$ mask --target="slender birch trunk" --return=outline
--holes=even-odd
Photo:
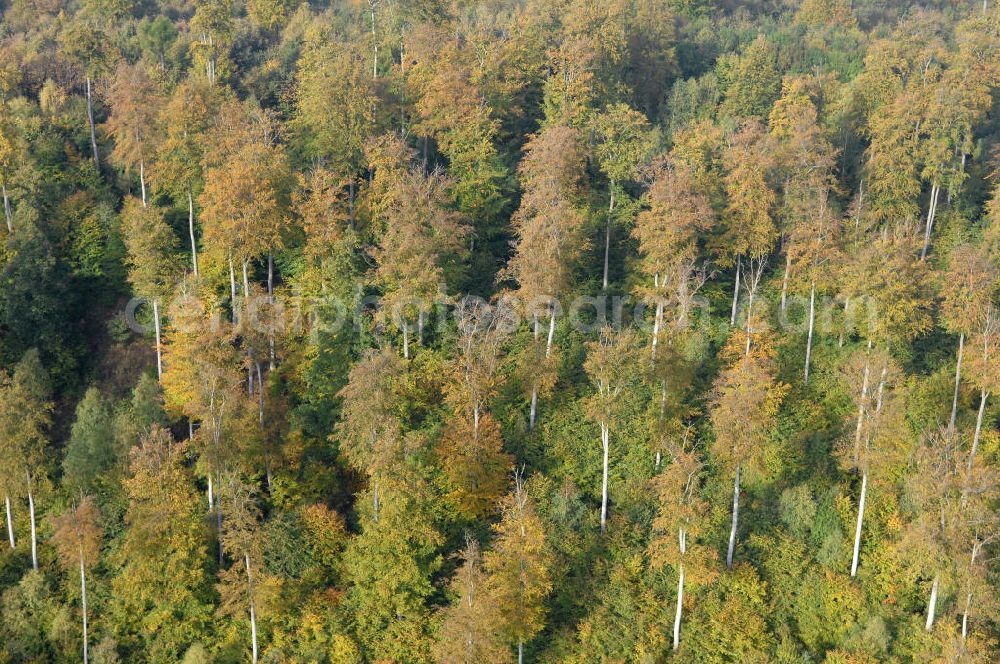
[[[736,275],[733,296],[731,315],[731,326],[735,326],[738,304],[738,298],[740,285],[741,267],[741,258],[739,255],[737,258]]]
[[[27,489],[29,505],[29,511],[31,538],[32,566],[35,571],[39,570],[37,552],[37,535],[35,513],[35,508],[30,471],[26,471],[27,479]]]
[[[783,313],[786,310],[787,300],[787,290],[790,276],[791,256],[786,252],[786,261],[782,285],[780,304],[780,308]]]
[[[523,664],[524,646],[523,641],[518,641],[518,664]]]
[[[548,334],[546,343],[545,358],[547,361],[550,357],[554,338],[556,315],[554,307],[550,313],[550,318]]]
[[[610,200],[606,226],[605,249],[604,254],[603,269],[602,290],[607,290],[608,284],[609,261],[610,241],[610,237],[612,218],[615,206],[615,197],[614,193],[615,181],[610,181]]]
[[[81,546],[80,557],[81,592],[83,639],[83,660],[84,664],[88,664],[89,659],[88,652],[88,628],[87,605],[87,598],[85,574],[85,565],[82,547]]]
[[[813,337],[815,317],[815,281],[813,281],[811,286],[808,323],[807,345],[806,349],[804,373],[804,384],[808,386],[810,370],[811,349]]]
[[[208,509],[210,513],[214,510],[213,480],[211,471],[210,473],[209,471],[207,479],[207,491]]]
[[[538,396],[539,385],[537,378],[533,384],[530,402],[529,423],[529,431],[534,429],[536,421]],[[537,313],[533,315],[533,334],[536,352],[536,359],[538,359],[537,341],[540,331]]]
[[[13,233],[12,214],[9,198],[5,180],[0,183],[0,188],[2,188],[3,204],[8,233]]]
[[[964,347],[964,331],[960,335],[960,342],[958,352],[955,378],[953,396],[953,400],[949,424],[949,430],[954,431],[956,422],[957,412],[957,406],[961,377],[961,369]]]
[[[741,466],[737,463],[735,471],[731,530],[729,538],[726,563],[728,570],[732,568],[738,523],[739,501],[739,497],[741,473]]]
[[[156,352],[157,364],[158,380],[162,380],[162,358],[161,335],[161,328],[158,303],[158,300],[154,298],[152,303],[154,323]]]
[[[602,496],[600,526],[600,531],[602,535],[606,533],[608,494],[609,451],[609,424],[601,422],[601,431],[603,454],[602,477]]]
[[[144,166],[144,160],[140,159],[140,167],[139,171],[140,177],[141,197],[143,208],[147,208],[147,190],[145,181]]]
[[[5,494],[5,500],[6,520],[9,543],[12,550],[16,545],[12,521],[12,509],[9,494]]]
[[[188,218],[188,226],[191,250],[193,272],[196,278],[199,275],[197,250],[196,241],[194,215],[193,194],[190,184],[187,191],[189,213]]]
[[[851,573],[852,579],[856,576],[859,559],[860,540],[862,531],[868,480],[868,474],[866,470],[862,476],[862,483],[859,501],[852,560]]]
[[[963,644],[966,640],[968,635],[968,619],[973,593],[969,592],[967,595],[962,617],[962,624],[961,633]]]
[[[248,266],[248,260],[244,259],[242,262],[242,274],[243,296],[246,302],[249,298],[249,289]]]
[[[935,618],[936,605],[937,601],[939,583],[939,579],[938,575],[935,575],[932,584],[931,592],[927,612],[927,616],[925,624],[925,630],[929,632],[932,630]]]
[[[403,351],[404,359],[409,359],[409,333],[408,322],[404,320],[402,324],[403,338]]]
[[[655,363],[657,351],[658,338],[662,324],[664,304],[663,304],[662,300],[657,300],[656,311],[654,319],[654,323],[651,346],[651,360]]]
[[[255,609],[253,598],[253,582],[251,572],[249,555],[245,554],[244,558],[248,584],[249,613],[250,615],[252,646],[252,660],[253,664],[257,664],[258,660],[258,654],[257,631]]]
[[[86,78],[86,106],[89,128],[89,132],[93,158],[95,167],[99,172],[100,168],[99,157],[94,120],[92,100],[92,84],[89,74]]]
[[[268,265],[267,284],[268,300],[273,309],[274,301],[274,292],[273,288],[274,280],[274,267],[273,252],[269,250],[268,257]],[[269,370],[273,371],[275,367],[276,359],[274,329],[273,326],[269,329]],[[274,316],[274,313],[272,309],[271,315]]]
[[[973,441],[967,466],[968,470],[972,469],[979,442],[981,434],[984,414],[989,392],[985,390],[981,390],[981,400],[977,418]]]
[[[680,564],[679,569],[678,590],[676,608],[673,629],[673,636],[672,649],[676,652],[679,648],[679,640],[682,615],[683,598],[685,574],[683,564]]]
[[[232,321],[235,325],[238,319],[237,310],[237,304],[236,285],[234,265],[231,254],[229,258],[230,296],[231,294]]]
[[[932,229],[936,213],[939,191],[939,186],[936,182],[932,184],[931,197],[928,210],[925,231],[923,247],[920,255],[921,260],[925,259],[930,243]]]
[[[376,525],[379,521],[380,503],[379,484],[376,479],[373,483],[373,520]]]

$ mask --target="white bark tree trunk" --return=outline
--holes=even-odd
[[[404,320],[402,324],[403,338],[403,354],[405,359],[409,359],[409,333],[408,322]]]
[[[968,619],[971,606],[971,602],[973,594],[969,592],[966,599],[965,607],[963,611],[961,633],[963,642],[967,639],[968,633]]]
[[[147,190],[145,181],[144,166],[144,160],[140,160],[140,176],[141,198],[143,207],[146,208],[147,206]]]
[[[731,326],[735,326],[738,304],[738,300],[740,284],[741,268],[741,257],[737,257],[736,275],[733,296],[731,315]]]
[[[808,323],[807,345],[806,349],[804,373],[804,384],[808,385],[809,380],[811,353],[811,349],[813,337],[815,317],[815,282],[811,285]]]
[[[953,400],[949,424],[949,430],[954,431],[956,422],[957,412],[957,404],[959,393],[961,374],[961,369],[964,347],[964,332],[960,334],[960,341],[957,358],[956,372],[953,395]]]
[[[12,521],[12,509],[9,494],[5,494],[5,500],[6,520],[9,543],[12,550],[16,545]]]
[[[5,181],[2,182],[0,182],[0,188],[2,188],[3,202],[4,211],[7,228],[9,233],[13,233],[12,214],[10,203]]]
[[[535,426],[537,413],[538,393],[539,388],[537,380],[533,385],[530,403],[529,420],[529,430],[533,430]]]
[[[161,329],[158,302],[158,299],[153,299],[152,306],[153,312],[155,336],[156,358],[157,364],[158,380],[162,380],[162,357],[161,334]]]
[[[672,647],[675,652],[679,649],[679,640],[682,615],[682,611],[684,584],[684,568],[682,563],[679,567],[679,574],[677,598],[676,608],[673,629],[673,638]]]
[[[741,467],[737,463],[735,471],[735,476],[733,497],[732,518],[731,530],[729,538],[726,563],[729,570],[732,566],[738,525],[739,499],[741,472]]]
[[[935,575],[932,584],[931,592],[928,606],[925,627],[925,631],[931,631],[934,623],[939,583],[939,579],[937,575]]]
[[[856,575],[859,559],[860,540],[862,531],[864,511],[867,491],[868,475],[867,471],[862,474],[862,484],[859,501],[855,535],[851,571],[851,576],[853,579]]]
[[[188,226],[191,250],[193,272],[196,277],[199,275],[197,249],[195,233],[194,210],[192,189],[189,184],[187,193],[189,213],[188,218]]]
[[[35,507],[32,488],[32,479],[29,471],[27,474],[27,489],[29,505],[29,512],[31,539],[32,565],[34,570],[38,571],[37,544],[37,533],[35,515]]]
[[[607,515],[608,493],[609,455],[609,424],[601,422],[601,432],[603,456],[602,471],[602,501],[601,506],[600,529],[601,535],[606,532]]]
[[[790,274],[791,258],[786,250],[786,261],[782,285],[780,301],[780,308],[783,313],[786,310],[787,300],[787,290]]]
[[[253,598],[253,582],[251,574],[249,555],[245,553],[245,565],[248,582],[249,609],[251,629],[252,649],[252,660],[253,664],[257,664],[258,660],[257,628],[256,621],[255,608]]]
[[[80,563],[81,586],[82,622],[83,632],[82,630],[83,642],[83,660],[84,664],[88,664],[89,659],[88,650],[88,628],[87,605],[87,598],[85,574],[85,564],[82,550],[81,548]]]
[[[931,195],[925,228],[924,242],[921,254],[921,261],[925,258],[930,244],[931,234],[936,212],[939,192],[939,185],[933,182],[932,186]]]
[[[967,466],[970,471],[972,469],[979,442],[981,434],[984,415],[986,405],[989,394],[986,390],[981,390],[981,400],[977,418],[973,441]]]
[[[550,321],[546,345],[545,358],[548,359],[551,355],[551,351],[553,343],[555,328],[555,323],[556,317],[554,307],[550,314]]]
[[[603,265],[602,289],[606,290],[608,286],[609,260],[611,224],[612,224],[612,217],[615,205],[614,188],[615,184],[612,180],[610,183],[610,200],[606,228],[605,245]]]

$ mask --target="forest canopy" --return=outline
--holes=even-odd
[[[569,663],[986,664],[1000,657],[1000,102],[1000,10],[993,0],[730,0],[0,0],[0,495],[0,663]]]

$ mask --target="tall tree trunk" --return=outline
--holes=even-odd
[[[27,489],[29,505],[29,511],[31,538],[32,566],[34,570],[38,571],[37,542],[37,535],[35,513],[35,507],[32,486],[32,479],[29,471],[27,471]]]
[[[815,317],[815,282],[812,282],[810,294],[808,325],[807,343],[805,359],[804,376],[804,384],[808,385],[809,380],[811,353],[811,349],[813,337]]]
[[[602,476],[602,501],[601,506],[600,529],[601,534],[606,533],[608,494],[609,453],[609,424],[601,422],[601,432],[603,453]]]
[[[222,509],[222,499],[219,495],[215,507],[216,522],[218,545],[218,561],[221,567],[224,561],[224,553],[222,541],[222,524],[223,520]],[[216,482],[217,490],[221,490],[221,471],[216,469]]]
[[[939,192],[939,186],[935,181],[932,185],[931,195],[925,228],[924,241],[920,257],[922,261],[926,256],[930,244],[931,234],[936,212]]]
[[[144,166],[144,160],[140,159],[140,176],[141,198],[143,207],[146,208],[147,206],[147,190],[145,181]]]
[[[971,606],[971,601],[974,593],[969,592],[967,594],[965,606],[963,611],[961,633],[963,644],[966,640],[968,635],[968,619]]]
[[[373,483],[373,520],[376,525],[379,521],[380,507],[380,501],[379,484],[376,478]]]
[[[244,560],[248,583],[249,612],[250,616],[252,645],[252,660],[253,664],[257,664],[258,660],[257,628],[254,602],[253,597],[253,582],[251,574],[249,555],[245,554]]]
[[[99,171],[100,167],[99,157],[94,120],[92,100],[92,86],[89,74],[86,78],[86,105],[89,127],[89,131],[93,160],[96,169]]]
[[[271,315],[274,316],[273,306],[274,302],[273,281],[274,283],[274,270],[273,251],[268,251],[268,268],[267,279],[268,299],[269,303],[272,307]],[[269,330],[269,370],[273,371],[275,367],[276,357],[274,331],[273,326]]]
[[[535,426],[537,413],[538,393],[539,388],[537,379],[533,385],[530,403],[529,418],[529,430],[533,430]]]
[[[985,390],[981,390],[981,400],[977,418],[973,441],[967,466],[970,471],[972,469],[979,442],[981,434],[984,414],[989,392]]]
[[[235,325],[238,319],[237,309],[238,309],[237,301],[235,273],[232,256],[230,254],[229,259],[230,294],[231,296],[232,321]]]
[[[851,576],[853,579],[856,575],[859,559],[860,540],[862,531],[868,480],[868,474],[866,470],[862,476],[862,483],[859,501],[855,535],[851,571]]]
[[[81,547],[80,558],[81,590],[82,620],[83,652],[83,663],[88,664],[89,659],[88,648],[88,630],[87,607],[87,598],[85,574],[85,566],[82,548]]]
[[[863,375],[863,380],[859,402],[854,444],[853,453],[853,462],[857,465],[859,458],[861,437],[865,407],[865,402],[868,390],[870,373],[870,367],[867,355]],[[869,339],[868,350],[870,351],[872,344]]]
[[[735,326],[736,318],[738,307],[738,300],[740,284],[741,268],[741,258],[739,255],[737,258],[736,273],[731,312],[731,326]]]
[[[199,275],[197,250],[196,241],[194,215],[193,194],[190,184],[187,189],[188,205],[188,226],[192,258],[192,262],[193,272],[196,277]]]
[[[6,520],[9,543],[12,550],[16,545],[12,521],[12,509],[9,494],[5,494],[5,502]]]
[[[780,304],[780,308],[783,313],[786,310],[787,300],[787,289],[790,275],[791,257],[786,250],[786,261],[782,285]]]
[[[682,613],[684,583],[685,577],[683,563],[679,564],[679,573],[677,599],[675,615],[673,627],[673,634],[672,649],[676,652],[679,648],[679,641]]]
[[[735,471],[735,475],[732,512],[732,522],[728,545],[726,564],[728,569],[732,568],[738,523],[739,499],[741,472],[741,466],[737,463]]]
[[[662,324],[664,305],[662,301],[658,299],[656,307],[651,345],[651,360],[655,363],[657,352],[658,338]]]
[[[548,334],[546,342],[545,359],[549,359],[551,355],[551,351],[554,337],[556,316],[555,313],[555,308],[553,307],[550,313],[550,318]]]
[[[210,514],[214,509],[213,481],[212,473],[209,471],[207,479],[207,493],[208,507]]]
[[[248,266],[248,260],[244,259],[242,262],[242,274],[243,296],[245,301],[248,301],[249,297],[249,289]]]
[[[157,362],[158,380],[162,380],[162,358],[161,335],[161,328],[158,304],[158,300],[154,298],[152,303],[154,323],[156,354]]]
[[[960,335],[960,342],[958,352],[952,406],[949,424],[949,430],[954,431],[956,422],[957,412],[957,404],[959,393],[961,374],[961,369],[964,347],[964,331]]]
[[[13,233],[12,214],[9,198],[5,180],[0,182],[0,188],[2,188],[3,204],[5,217],[7,228],[9,233]]]
[[[609,260],[610,244],[610,237],[612,220],[615,204],[615,197],[614,193],[615,181],[610,181],[610,200],[606,226],[605,248],[604,253],[603,268],[602,289],[606,290],[608,286]]]
[[[938,575],[935,575],[932,584],[931,592],[929,600],[925,625],[925,631],[931,631],[934,623],[938,591],[939,583],[939,579]]]
[[[518,644],[518,664],[523,664],[524,646],[523,641],[519,639]]]
[[[378,64],[378,44],[376,34],[376,17],[375,10],[379,0],[369,0],[371,23],[371,34],[373,42],[373,80],[377,80]]]
[[[402,324],[403,338],[403,354],[405,359],[409,359],[409,332],[408,323],[405,319]]]

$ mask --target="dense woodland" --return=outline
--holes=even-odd
[[[756,663],[995,662],[1000,660],[1000,313],[1000,10],[994,1],[758,0],[245,0],[2,0],[0,27],[0,182],[3,198],[0,292],[0,662],[334,662],[637,662]]]

